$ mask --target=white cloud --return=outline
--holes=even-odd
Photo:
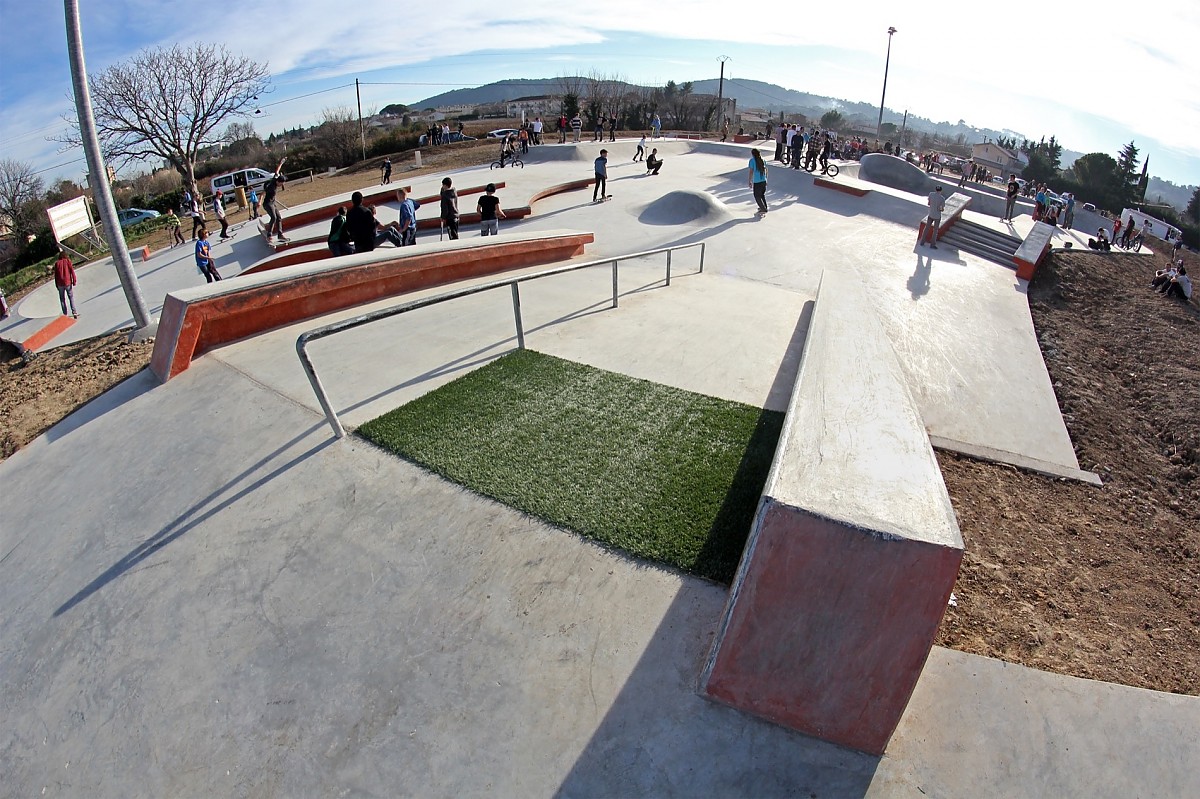
[[[613,51],[606,64],[633,80],[698,79],[705,75],[684,75],[699,50],[710,43],[713,74],[716,54],[740,48],[726,74],[769,81],[810,92],[872,102],[878,97],[889,25],[894,25],[887,105],[935,119],[966,120],[978,126],[1013,128],[1034,135],[1057,133],[1068,147],[1087,150],[1082,138],[1099,138],[1093,125],[1127,129],[1188,156],[1200,158],[1200,47],[1200,5],[1193,0],[1151,0],[1134,8],[1108,0],[1067,0],[1030,8],[932,1],[915,13],[886,0],[859,0],[851,14],[822,25],[780,25],[777,10],[748,10],[721,0],[651,3],[640,0],[607,0],[603,5],[546,3],[529,0],[464,0],[451,6],[361,0],[337,14],[325,1],[293,0],[285,5],[226,4],[219,37],[231,50],[270,62],[280,99],[313,90],[311,81],[364,78],[383,71],[434,84],[453,67],[463,76],[463,54],[488,52],[466,83],[481,84],[508,77],[555,75],[572,65],[583,72]],[[93,71],[147,43],[171,44],[178,40],[177,25],[148,0],[108,0],[103,23],[93,23],[94,48],[84,21]],[[69,90],[64,63],[42,87],[48,106]],[[629,53],[628,36],[674,40]],[[0,142],[9,139],[9,97],[0,118]],[[43,112],[30,124],[45,124],[53,115]],[[271,119],[299,113],[279,108]],[[16,9],[14,0],[0,0],[3,9]],[[123,38],[110,41],[105,38],[118,29]],[[21,24],[17,11],[3,14]]]

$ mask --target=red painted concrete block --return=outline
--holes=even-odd
[[[406,247],[372,253],[375,259],[365,261],[359,256],[325,260],[311,265],[311,271],[274,281],[269,275],[250,276],[251,280],[221,281],[167,296],[165,300],[151,360],[152,371],[163,382],[187,369],[193,358],[214,347],[261,332],[342,309],[422,289],[522,267],[563,261],[584,253],[585,245],[594,241],[592,233],[570,233],[527,239],[478,240],[451,248],[430,250]]]
[[[831,180],[817,176],[814,180],[814,185],[831,189],[859,197],[865,196],[871,192],[868,190],[852,186],[842,183],[837,183]]]
[[[746,574],[704,689],[711,698],[827,741],[874,754],[882,754],[908,702],[932,646],[961,562],[962,549],[891,537],[771,502],[765,509]]]

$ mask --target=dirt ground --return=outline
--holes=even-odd
[[[1041,271],[1030,288],[1030,303],[1039,338],[1081,466],[1102,475],[1104,487],[1045,477],[942,452],[938,456],[966,543],[963,567],[937,642],[941,645],[1060,673],[1179,693],[1200,694],[1200,507],[1196,493],[1200,461],[1200,310],[1155,294],[1147,286],[1155,268],[1166,265],[1166,256],[1073,253],[1056,255]],[[128,344],[120,333],[45,352],[26,366],[8,346],[0,349],[0,458],[5,458],[73,410],[148,364],[152,344]],[[358,172],[289,185],[285,202],[291,205],[364,185],[364,172],[379,172],[370,161]],[[492,141],[426,155],[426,169],[450,169],[493,158]],[[403,185],[413,173],[398,162],[392,181]],[[1184,253],[1190,272],[1200,276],[1200,258]]]
[[[1154,269],[1166,265],[1166,256],[1076,253],[1056,256],[1038,274],[1030,289],[1030,305],[1042,348],[1081,467],[1101,475],[1103,488],[1031,474],[946,453],[938,454],[967,548],[955,591],[957,606],[949,608],[940,632],[939,644],[1050,671],[1177,693],[1200,694],[1200,410],[1200,311],[1148,289]],[[1185,254],[1190,274],[1200,274],[1200,258]]]

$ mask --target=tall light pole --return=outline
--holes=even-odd
[[[886,89],[888,70],[890,63],[890,46],[893,36],[898,30],[894,27],[888,27],[888,37],[887,56],[885,62],[885,70],[879,115],[877,126],[877,138],[882,136],[882,119],[884,111],[884,103],[886,96]]]
[[[96,130],[85,66],[77,0],[64,0],[67,40],[80,133],[89,171],[93,197],[100,215],[118,276],[138,329],[134,334],[154,332],[148,329],[154,324],[143,298],[118,219]]]

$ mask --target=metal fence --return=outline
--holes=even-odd
[[[467,287],[431,297],[415,300],[326,325],[306,332],[299,336],[296,343],[298,356],[316,396],[336,437],[341,438],[347,435],[332,405],[307,351],[309,342],[422,308],[505,287],[511,287],[515,329],[519,349],[525,349],[525,334],[521,311],[520,284],[584,269],[610,265],[612,272],[612,308],[619,307],[619,262],[665,253],[666,257],[665,285],[670,286],[672,273],[672,256],[675,251],[696,247],[700,247],[699,272],[703,273],[705,241],[653,249],[577,264],[572,264],[518,277]]]

